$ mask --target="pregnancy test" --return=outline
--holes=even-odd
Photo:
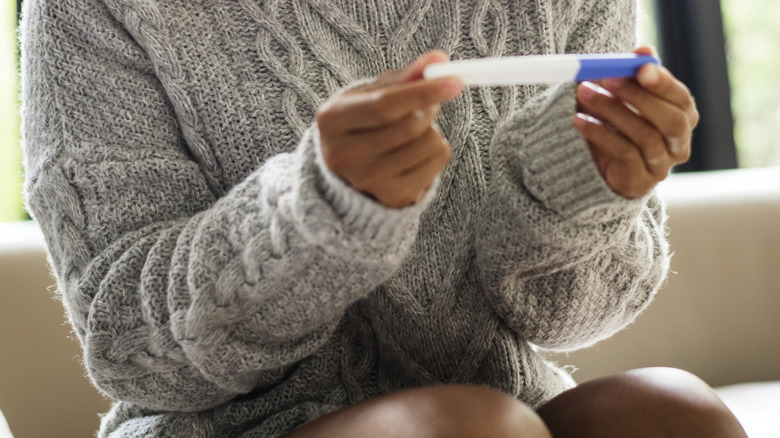
[[[641,66],[650,63],[659,65],[659,61],[655,56],[630,54],[580,54],[576,55],[539,55],[489,58],[462,60],[431,64],[424,69],[424,78],[429,79],[444,77],[459,77],[465,85],[484,86],[547,84],[568,81],[579,81],[635,76]]]

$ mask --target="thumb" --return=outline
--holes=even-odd
[[[650,55],[658,57],[658,53],[655,47],[647,45],[645,45],[638,47],[634,52],[635,54],[642,55]]]
[[[449,60],[448,55],[442,51],[438,50],[433,50],[424,54],[401,70],[400,82],[408,82],[422,79],[424,70],[428,65],[436,63],[445,62]]]
[[[446,62],[449,58],[447,54],[439,50],[432,50],[422,55],[402,69],[388,71],[382,74],[373,82],[358,88],[354,91],[365,91],[385,87],[390,85],[397,84],[419,80],[423,78],[423,71],[428,65],[439,62]]]

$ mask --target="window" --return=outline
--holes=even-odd
[[[639,0],[638,17],[638,43],[641,45],[650,45],[654,47],[658,47],[657,21],[655,4],[654,0]]]
[[[0,7],[0,221],[8,221],[24,219],[24,215],[21,202],[21,154],[19,144],[19,121],[17,107],[18,84],[17,65],[18,56],[16,38],[17,8],[16,1],[4,2]]]
[[[721,0],[726,35],[727,56],[732,92],[732,107],[735,119],[734,127],[739,167],[774,166],[780,165],[780,3],[772,0]]]
[[[698,102],[702,120],[694,135],[693,154],[691,161],[677,170],[709,170],[742,167],[773,166],[780,165],[780,80],[780,11],[780,3],[764,0],[745,1],[733,0],[722,0],[718,2],[694,0],[639,0],[647,9],[654,9],[660,51],[666,65],[691,88]]]

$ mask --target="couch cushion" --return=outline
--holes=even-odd
[[[719,395],[740,421],[750,438],[780,438],[780,381],[776,382],[752,383],[733,385],[716,389]]]

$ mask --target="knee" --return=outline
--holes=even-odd
[[[423,417],[421,429],[425,431],[422,436],[433,438],[476,438],[480,437],[501,438],[552,438],[541,418],[531,409],[516,399],[500,391],[484,387],[468,385],[446,385],[417,389],[419,400],[407,405],[412,409],[418,410],[412,414]]]
[[[606,427],[618,430],[641,430],[645,434],[633,436],[663,436],[692,438],[717,436],[741,438],[745,435],[738,421],[707,384],[693,374],[673,368],[646,368],[627,372],[619,375],[587,382],[579,387],[577,397],[583,399],[578,403],[583,409],[577,414],[583,417],[582,421],[589,424],[600,423],[599,429]]]
[[[722,436],[727,437],[745,437],[740,424],[710,386],[693,374],[682,370],[671,368],[648,368],[631,371],[622,375],[628,396],[636,399],[640,403],[646,403],[649,407],[650,416],[656,415],[656,420],[672,426],[680,431],[673,436],[698,437]]]

